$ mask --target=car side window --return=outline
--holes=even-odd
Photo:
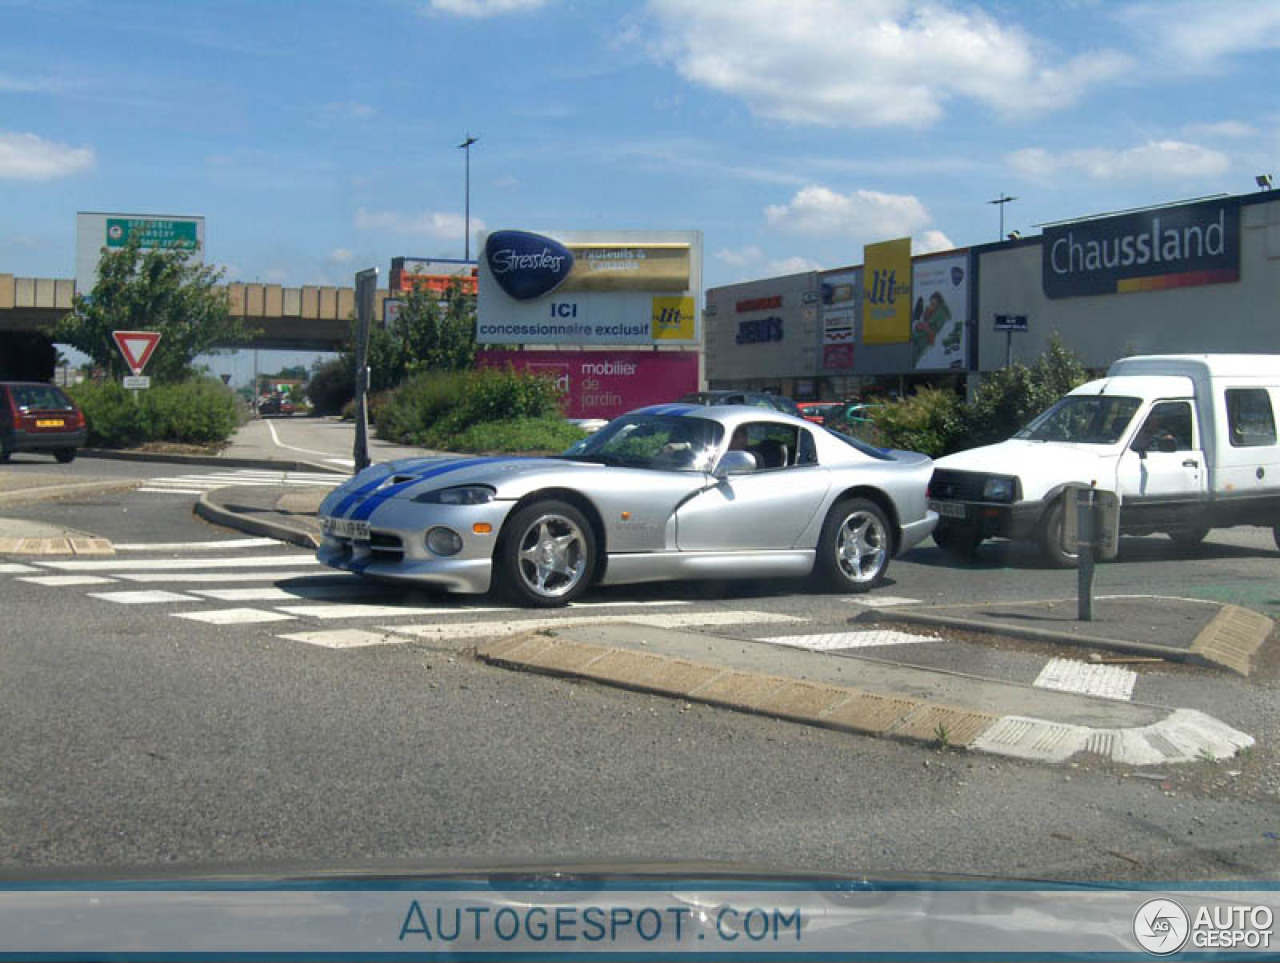
[[[812,432],[801,428],[798,432],[798,443],[795,464],[799,466],[816,465],[818,461],[816,444]]]
[[[743,450],[755,455],[758,470],[774,470],[793,467],[797,464],[799,441],[799,431],[796,427],[770,422],[757,422],[741,425],[736,429],[730,443],[730,450]]]
[[[1260,389],[1227,389],[1225,393],[1230,443],[1234,447],[1252,447],[1274,445],[1277,439],[1274,416],[1268,390]]]
[[[1183,401],[1157,403],[1152,409],[1135,438],[1135,447],[1167,452],[1187,451],[1194,450],[1193,417],[1190,403]]]

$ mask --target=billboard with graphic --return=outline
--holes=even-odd
[[[547,375],[560,385],[566,396],[566,416],[576,418],[612,418],[638,407],[672,401],[684,394],[699,390],[698,354],[691,351],[517,351],[490,349],[477,352],[477,365],[481,367],[503,367],[510,365],[517,370]]]
[[[391,262],[389,289],[392,293],[408,293],[416,288],[443,297],[451,284],[460,284],[463,294],[476,295],[476,262],[457,259],[394,257]]]
[[[535,233],[519,230],[500,230],[486,236],[478,268],[477,341],[492,344],[634,345],[657,344],[696,344],[700,342],[701,232],[613,232]]]
[[[903,238],[864,246],[863,274],[863,344],[901,344],[909,340],[911,311],[911,238]]]
[[[826,370],[847,370],[853,367],[857,328],[862,298],[862,269],[852,269],[825,273],[820,276],[820,295],[822,342],[822,367]]]
[[[950,254],[914,261],[912,272],[912,290],[915,294],[912,306],[910,340],[914,370],[965,369],[967,364],[966,321],[970,320],[969,303],[969,254]]]
[[[144,251],[163,248],[188,251],[190,262],[204,264],[205,220],[203,216],[78,212],[76,218],[76,287],[78,294],[87,295],[96,283],[98,264],[103,251],[123,248],[129,241],[136,238]]]

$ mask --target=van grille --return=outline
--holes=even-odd
[[[982,501],[982,491],[986,476],[982,474],[944,469],[935,469],[928,490],[929,497],[940,500],[957,501]]]

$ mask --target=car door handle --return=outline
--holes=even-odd
[[[1199,468],[1199,462],[1193,459],[1183,460],[1182,465],[1183,467],[1194,468]]]

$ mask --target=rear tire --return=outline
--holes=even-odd
[[[1038,545],[1041,557],[1045,564],[1054,568],[1075,568],[1078,564],[1078,555],[1066,551],[1063,544],[1064,499],[1058,498],[1051,504],[1042,517],[1038,537]]]
[[[1209,533],[1210,529],[1206,527],[1191,527],[1167,533],[1178,548],[1184,551],[1191,551],[1195,549],[1202,543]]]
[[[940,522],[932,536],[936,545],[947,555],[955,560],[966,561],[971,560],[984,539],[975,528],[966,525],[946,524]]]
[[[864,594],[884,579],[891,558],[893,545],[892,528],[883,510],[871,500],[854,498],[838,502],[830,511],[824,524],[818,546],[815,573],[821,583],[832,590]]]
[[[54,452],[56,460],[60,463],[66,464],[74,461],[76,457],[76,450],[72,448],[70,449],[59,449]]]
[[[545,608],[563,606],[580,596],[589,586],[595,573],[596,547],[593,529],[581,511],[567,502],[549,499],[531,503],[518,511],[507,521],[495,552],[494,563],[495,584],[508,598],[524,606]]]

